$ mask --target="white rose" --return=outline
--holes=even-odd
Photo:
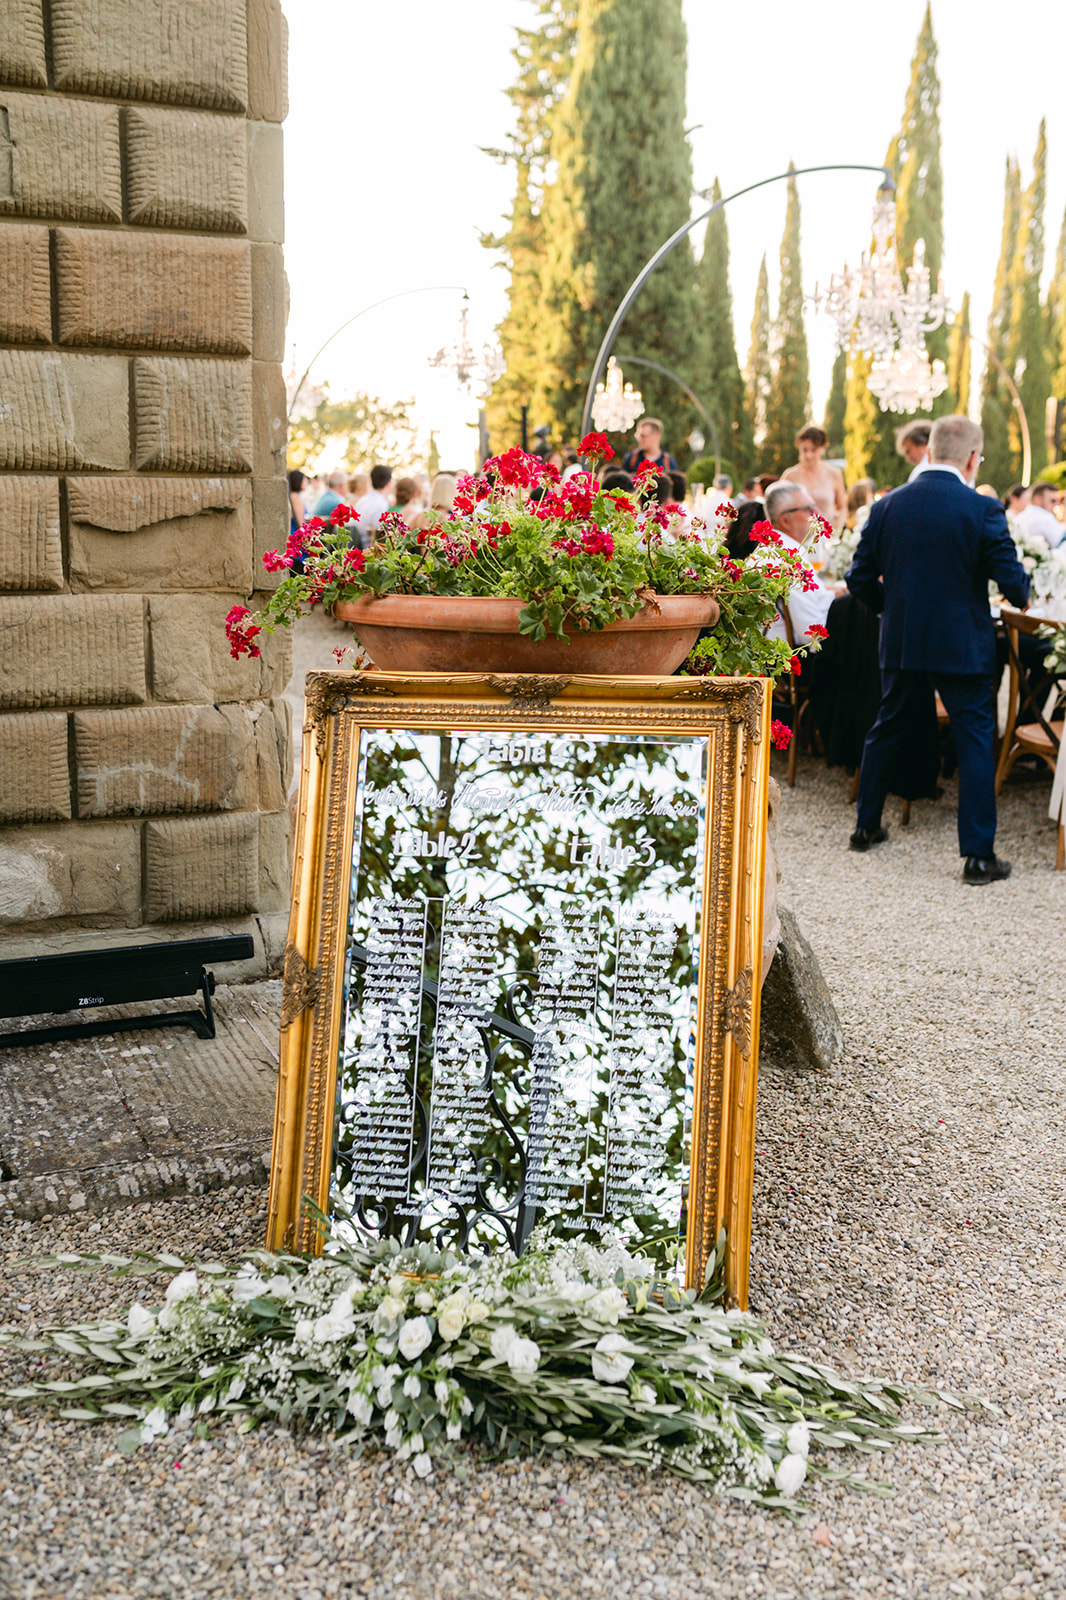
[[[189,1269],[178,1274],[169,1284],[165,1293],[165,1299],[168,1304],[176,1304],[186,1299],[196,1296],[198,1289],[198,1281],[196,1273]]]
[[[789,1429],[786,1436],[786,1449],[788,1454],[807,1458],[809,1453],[810,1435],[809,1424],[805,1421],[801,1421],[792,1425]]]
[[[420,1311],[427,1312],[433,1309],[434,1301],[432,1294],[426,1290],[420,1290],[414,1297],[414,1304]]]
[[[128,1332],[132,1339],[141,1339],[155,1329],[155,1316],[137,1301],[130,1308],[127,1321]]]
[[[158,1313],[157,1324],[159,1328],[165,1331],[170,1331],[178,1325],[179,1317],[173,1307],[164,1305]]]
[[[390,1277],[388,1281],[388,1292],[390,1295],[400,1299],[404,1299],[410,1286],[409,1281],[399,1274]]]
[[[234,1304],[244,1304],[266,1291],[267,1286],[253,1263],[245,1262],[239,1269],[231,1290],[231,1297]]]
[[[328,1312],[318,1318],[314,1324],[313,1336],[316,1342],[323,1343],[337,1342],[355,1332],[355,1324],[351,1300],[346,1294],[342,1294],[333,1302]]]
[[[600,1291],[588,1300],[584,1308],[586,1314],[595,1320],[617,1326],[619,1318],[629,1305],[625,1296],[617,1287],[613,1286]]]
[[[781,1494],[788,1498],[793,1498],[805,1479],[807,1472],[807,1462],[803,1456],[788,1453],[777,1466],[774,1476],[775,1486]]]
[[[374,1315],[373,1321],[375,1329],[379,1330],[397,1320],[404,1312],[405,1307],[403,1301],[391,1295],[387,1294],[380,1303]]]
[[[491,1354],[497,1359],[507,1359],[511,1348],[517,1337],[516,1330],[512,1324],[503,1324],[495,1329],[491,1335],[490,1344]]]
[[[412,1463],[413,1469],[419,1478],[425,1478],[432,1474],[433,1468],[430,1456],[426,1452],[422,1452],[414,1456]]]
[[[428,1321],[423,1315],[419,1317],[405,1321],[399,1333],[399,1352],[408,1360],[414,1361],[432,1342],[432,1331]]]
[[[442,1339],[447,1342],[455,1341],[461,1336],[465,1323],[465,1312],[462,1306],[451,1305],[440,1309],[437,1321],[438,1330]]]
[[[532,1375],[537,1369],[540,1357],[540,1348],[534,1341],[522,1338],[515,1338],[509,1347],[506,1359],[512,1373],[521,1376]]]
[[[475,1300],[470,1302],[466,1308],[466,1319],[469,1324],[477,1323],[486,1319],[489,1314],[489,1306],[481,1300]]]
[[[596,1346],[591,1359],[593,1374],[600,1381],[608,1383],[620,1383],[626,1378],[633,1366],[633,1359],[623,1352],[627,1342],[621,1334],[609,1334],[600,1339]]]
[[[291,1295],[293,1286],[291,1280],[284,1275],[278,1274],[268,1280],[265,1287],[268,1295],[275,1298],[286,1299]]]

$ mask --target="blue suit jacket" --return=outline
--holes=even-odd
[[[1020,563],[1001,504],[968,488],[953,472],[931,468],[874,504],[846,578],[850,592],[882,615],[880,658],[882,669],[992,675],[995,664],[994,628],[989,609],[988,582],[993,578],[1004,596],[1018,607],[1027,604],[1030,582]]]

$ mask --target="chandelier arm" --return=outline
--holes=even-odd
[[[758,181],[721,199],[675,231],[644,265],[630,286],[613,316],[600,346],[586,392],[580,433],[581,438],[588,432],[596,388],[601,380],[619,330],[626,315],[647,280],[691,231],[736,199],[776,182],[820,172],[852,171],[875,172],[882,176],[882,188],[896,188],[891,171],[887,166],[845,163],[822,165],[786,171]]]

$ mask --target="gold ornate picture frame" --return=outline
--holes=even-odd
[[[329,1213],[340,1053],[344,1035],[351,885],[361,759],[388,734],[488,733],[495,739],[602,740],[645,739],[699,746],[704,776],[699,823],[697,957],[687,1110],[690,1133],[684,1218],[686,1280],[699,1286],[722,1227],[726,1230],[725,1281],[730,1304],[747,1305],[761,973],[762,909],[769,769],[769,682],[750,678],[604,678],[526,675],[335,673],[308,675],[299,804],[294,850],[291,913],[284,968],[280,1064],[269,1197],[268,1248],[314,1251],[322,1237],[313,1208]]]

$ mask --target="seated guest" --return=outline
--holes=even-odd
[[[1052,509],[1062,498],[1053,484],[1038,482],[1032,486],[1030,504],[1017,515],[1017,522],[1022,531],[1028,535],[1038,537],[1046,541],[1051,548],[1057,548],[1066,534],[1066,528],[1055,516]]]
[[[412,477],[402,477],[394,483],[395,503],[392,509],[398,511],[408,521],[407,510],[410,509],[410,516],[413,517],[421,507],[419,500],[419,487],[417,481]]]
[[[765,519],[765,511],[762,501],[753,499],[745,502],[740,508],[736,518],[731,521],[727,530],[725,540],[727,552],[730,558],[736,562],[742,562],[759,547],[751,537],[751,529],[758,522]]]
[[[428,509],[414,514],[407,523],[411,531],[420,531],[428,527],[435,526],[445,520],[453,505],[457,481],[457,473],[438,473],[433,479],[430,488]]]
[[[346,502],[349,481],[347,472],[335,471],[328,475],[326,489],[313,506],[312,515],[327,521],[335,507]]]
[[[781,535],[784,544],[798,550],[808,536],[811,520],[819,515],[817,508],[800,484],[781,480],[768,487],[765,500],[766,517]],[[824,628],[833,599],[846,592],[845,585],[825,586],[819,583],[808,591],[797,585],[790,591],[787,604],[793,639],[797,646],[808,642],[808,630],[814,623]],[[770,637],[787,638],[783,622],[779,620],[769,631]]]
[[[761,492],[758,477],[750,477],[743,482],[740,493],[737,498],[738,506],[749,500],[761,499]]]
[[[359,541],[364,549],[368,548],[384,514],[391,508],[385,492],[392,480],[392,469],[384,464],[377,464],[372,467],[370,476],[371,488],[355,505],[358,521],[358,531]]]
[[[876,484],[874,480],[869,478],[863,478],[855,482],[847,491],[847,509],[846,524],[850,529],[855,527],[859,511],[872,503],[876,490]]]
[[[606,491],[621,492],[628,495],[633,489],[634,481],[630,474],[615,468],[606,472],[601,481],[601,488]]]
[[[1031,489],[1019,483],[1011,487],[1003,501],[1004,508],[1009,517],[1016,517],[1029,506],[1031,499]]]

